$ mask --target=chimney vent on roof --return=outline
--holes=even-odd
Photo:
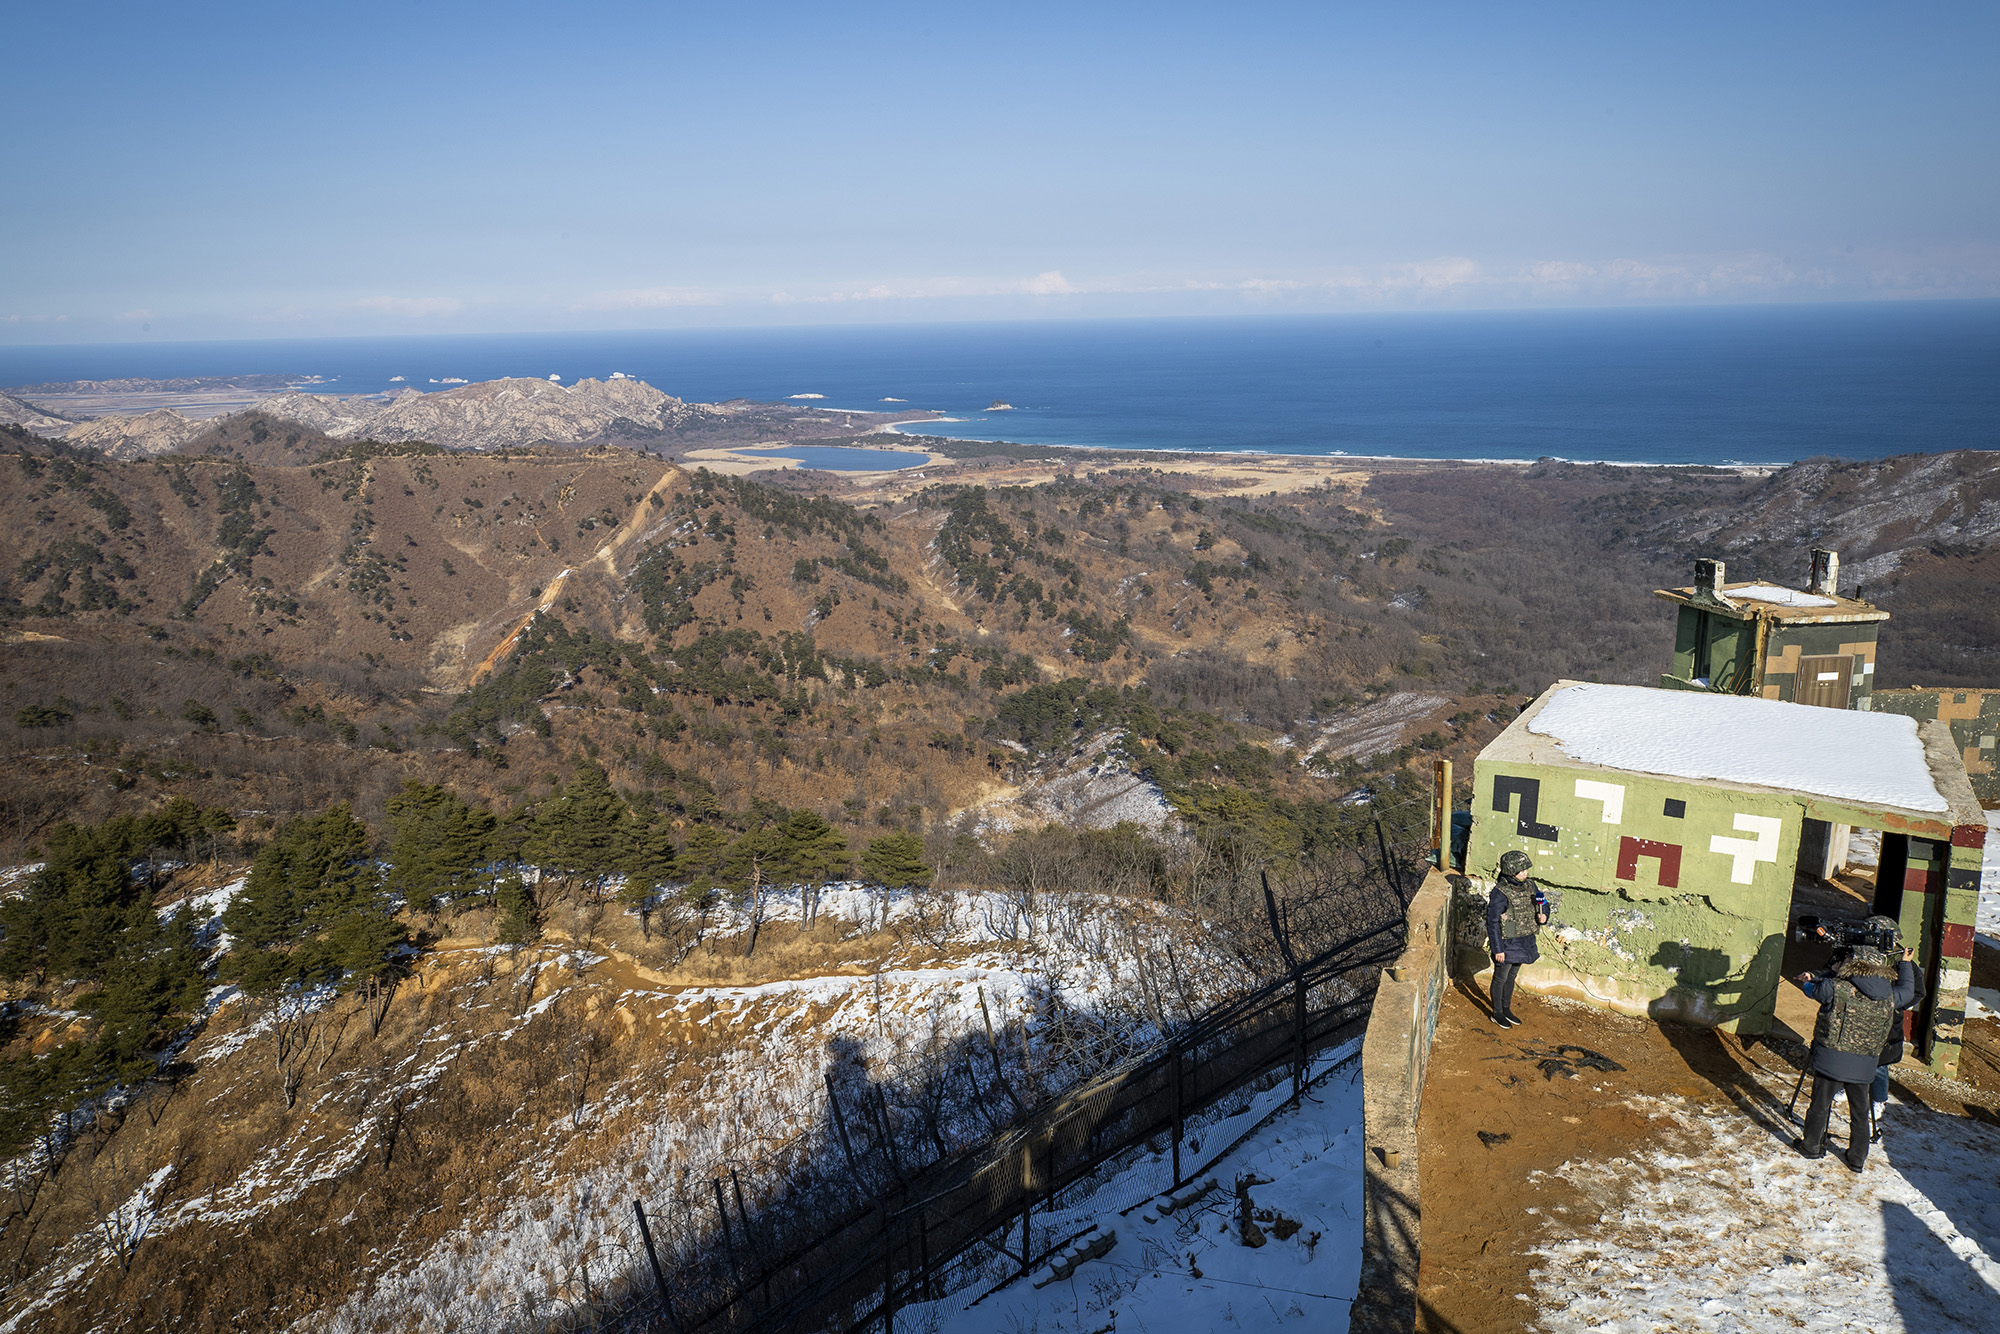
[[[1694,586],[1691,601],[1697,604],[1717,605],[1732,608],[1736,605],[1722,592],[1726,577],[1726,568],[1724,562],[1705,558],[1695,560]]]
[[[1810,575],[1807,591],[1816,594],[1836,596],[1839,562],[1838,553],[1831,550],[1815,548],[1810,553]]]

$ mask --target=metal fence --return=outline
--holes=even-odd
[[[1380,970],[1400,953],[1406,928],[1401,916],[1290,967],[1287,975],[1190,1021],[1154,1050],[1040,1108],[974,1148],[907,1172],[887,1153],[888,1174],[862,1172],[838,1097],[830,1103],[851,1180],[847,1200],[790,1243],[755,1232],[737,1181],[713,1183],[722,1243],[674,1255],[661,1267],[642,1210],[639,1220],[652,1261],[648,1279],[634,1290],[636,1327],[696,1334],[895,1328],[898,1310],[944,1298],[971,1272],[988,1282],[996,1269],[1024,1276],[1066,1240],[1061,1196],[1118,1156],[1150,1145],[1161,1154],[1160,1169],[1121,1208],[1177,1186],[1229,1146],[1218,1139],[1248,1112],[1203,1129],[1207,1150],[1198,1154],[1188,1125],[1259,1079],[1289,1067],[1294,1096],[1303,1091],[1314,1053],[1362,1033]]]

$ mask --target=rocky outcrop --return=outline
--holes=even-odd
[[[77,425],[73,420],[49,413],[22,399],[6,394],[0,394],[0,424],[21,426],[44,437],[57,437]]]
[[[288,392],[263,401],[257,410],[267,416],[291,420],[338,439],[423,440],[449,448],[492,449],[541,443],[578,444],[616,436],[641,437],[721,415],[704,405],[690,405],[635,379],[583,380],[569,386],[537,379],[507,378],[426,394],[407,388],[389,401]]]
[[[570,387],[547,381],[515,378],[492,381],[434,394],[402,393],[370,423],[370,432],[380,438],[424,439],[447,447],[494,448],[545,442],[567,445],[605,438],[622,422],[638,428],[633,434],[668,429],[700,411],[638,380],[583,380]]]
[[[189,419],[168,407],[137,415],[114,414],[70,426],[62,435],[67,443],[98,450],[116,459],[142,459],[177,451],[202,428],[203,424]]]
[[[354,439],[367,433],[367,423],[386,406],[379,399],[358,397],[348,398],[293,390],[278,394],[262,401],[254,410],[268,417],[290,421],[337,438]],[[414,396],[416,391],[405,391]]]

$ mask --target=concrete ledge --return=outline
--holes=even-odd
[[[1421,1214],[1417,1128],[1423,1085],[1443,994],[1450,981],[1452,890],[1443,873],[1432,871],[1409,906],[1407,948],[1380,981],[1363,1043],[1362,1058],[1365,1133],[1363,1247],[1359,1292],[1350,1314],[1349,1334],[1406,1334],[1414,1328],[1421,1240]]]

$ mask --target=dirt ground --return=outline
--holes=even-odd
[[[1423,1227],[1418,1329],[1433,1334],[1479,1334],[1530,1329],[1536,1247],[1584,1235],[1620,1212],[1620,1202],[1580,1188],[1559,1169],[1582,1160],[1613,1163],[1689,1138],[1686,1116],[1671,1118],[1658,1109],[1668,1104],[1786,1136],[1784,1093],[1795,1081],[1805,1051],[1789,1034],[1745,1041],[1730,1034],[1625,1017],[1574,1002],[1517,994],[1515,1006],[1525,1023],[1510,1032],[1490,1022],[1483,993],[1460,982],[1445,998],[1425,1089],[1421,1135]],[[1954,1097],[1968,1091],[1912,1070],[1896,1080],[1898,1101],[2000,1125],[2000,1112]],[[1839,1146],[1843,1116],[1836,1115],[1834,1141]]]
[[[1986,1018],[1966,1023],[1959,1078],[1988,1098],[2000,1103],[2000,1019]],[[1976,937],[1971,986],[1989,991],[2000,991],[2000,950]]]

